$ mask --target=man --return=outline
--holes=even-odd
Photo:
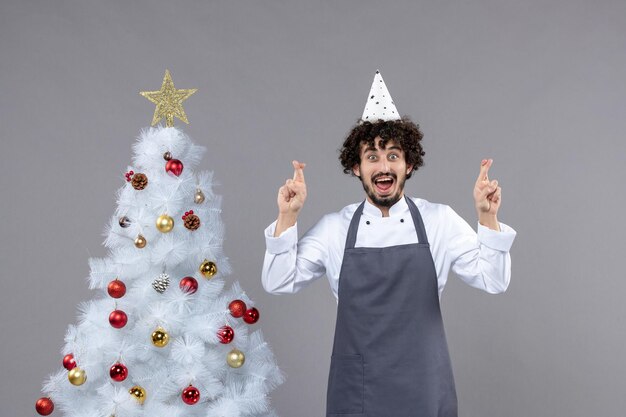
[[[279,210],[278,219],[265,230],[267,248],[262,275],[263,287],[270,293],[295,293],[325,273],[338,303],[337,318],[327,393],[327,417],[349,414],[370,417],[457,417],[457,399],[439,303],[450,268],[469,285],[493,294],[505,292],[510,280],[510,250],[516,231],[496,219],[501,202],[501,188],[496,180],[489,180],[488,171],[494,160],[483,159],[473,192],[478,218],[478,234],[448,206],[404,196],[404,183],[423,163],[422,134],[418,126],[405,117],[401,119],[378,70],[362,117],[345,140],[340,158],[344,171],[360,178],[366,195],[365,201],[345,207],[336,213],[326,215],[298,241],[296,223],[307,196],[303,162],[293,161],[294,177],[280,187],[277,200]]]

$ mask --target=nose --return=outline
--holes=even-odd
[[[381,165],[380,167],[383,173],[387,173],[390,172],[390,168],[389,161],[386,159],[388,158],[382,158],[381,161]]]

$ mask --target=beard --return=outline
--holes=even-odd
[[[392,173],[381,173],[372,177],[370,185],[365,183],[362,178],[360,178],[365,192],[370,199],[376,206],[389,208],[399,201],[402,195],[406,178],[407,177],[403,177],[399,182],[396,174]],[[374,189],[375,185],[374,184],[376,179],[381,176],[389,176],[395,179],[393,181],[398,183],[398,187],[396,192],[388,196],[382,197],[377,195]]]

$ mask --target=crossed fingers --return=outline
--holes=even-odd
[[[494,180],[490,181],[488,176],[488,172],[493,162],[493,159],[487,159],[482,161],[480,171],[476,183],[477,188],[480,190],[480,198],[482,199],[490,197],[494,197],[500,190],[498,186],[498,181]]]

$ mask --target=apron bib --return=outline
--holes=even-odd
[[[338,286],[338,307],[327,394],[327,417],[351,415],[366,417],[457,417],[457,401],[454,381],[440,309],[436,271],[421,216],[417,207],[410,198],[405,197],[411,213],[419,243],[379,248],[354,248],[364,201],[354,214],[349,227]]]

